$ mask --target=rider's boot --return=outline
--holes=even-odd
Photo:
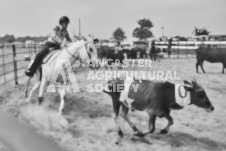
[[[29,77],[33,77],[34,73],[34,72],[31,71],[33,70],[27,69],[25,71],[25,75]]]

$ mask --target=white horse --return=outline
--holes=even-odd
[[[36,74],[35,72],[36,76],[40,79],[38,81],[31,90],[29,96],[27,95],[28,93],[28,88],[32,77],[29,77],[25,94],[27,98],[26,102],[30,102],[30,101],[34,94],[38,89],[39,87],[39,93],[38,97],[39,105],[41,104],[43,100],[44,92],[46,91],[47,85],[50,81],[51,80],[51,76],[54,76],[54,73],[59,73],[59,70],[62,71],[62,65],[65,65],[68,61],[72,64],[79,60],[86,64],[90,64],[90,61],[96,66],[98,62],[97,50],[93,42],[93,41],[90,40],[88,41],[81,40],[76,42],[70,43],[68,47],[53,55],[50,58],[45,64],[42,64],[40,69],[37,69]],[[56,86],[55,89],[59,94],[60,95],[61,101],[59,109],[59,115],[61,115],[64,107],[64,99],[66,92],[66,88],[63,84],[62,86]],[[29,66],[31,65],[34,60],[32,60]],[[68,79],[68,76],[65,77]],[[64,60],[63,62],[61,61]]]

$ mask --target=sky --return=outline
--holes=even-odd
[[[6,34],[12,34],[17,37],[22,36],[45,36],[51,33],[54,26],[58,25],[58,21],[61,16],[65,15],[70,18],[70,23],[68,27],[68,30],[71,36],[74,34],[78,35],[79,29],[79,18],[81,21],[81,31],[82,35],[86,36],[90,34],[99,39],[108,39],[112,37],[112,33],[119,27],[123,30],[128,38],[131,38],[133,30],[138,27],[137,21],[144,18],[148,19],[152,22],[154,26],[151,30],[156,38],[163,35],[168,37],[177,36],[177,35],[182,36],[191,37],[194,27],[202,28],[206,28],[213,34],[226,34],[226,0],[1,0],[0,7],[0,17],[1,21],[0,26],[0,36],[4,36]]]

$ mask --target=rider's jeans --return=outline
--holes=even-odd
[[[41,48],[39,52],[37,54],[33,63],[30,68],[30,70],[33,74],[41,64],[43,58],[48,54],[50,50],[48,49],[53,48],[55,49],[53,50],[60,49],[60,45],[59,45],[55,43],[50,42],[46,42]]]

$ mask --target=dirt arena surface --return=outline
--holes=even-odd
[[[39,108],[37,104],[37,98],[34,98],[31,103],[25,103],[24,91],[25,89],[25,83],[10,89],[2,90],[1,103],[0,108],[13,115],[19,120],[36,128],[38,132],[52,139],[62,146],[65,150],[88,151],[98,150],[99,151],[146,151],[150,150],[163,151],[226,151],[226,109],[226,90],[226,74],[221,74],[222,68],[222,64],[212,64],[205,62],[204,67],[207,73],[205,74],[201,73],[197,74],[195,68],[195,58],[188,59],[164,59],[159,62],[152,63],[152,67],[140,68],[136,67],[123,68],[123,70],[142,71],[169,71],[176,72],[176,76],[181,78],[179,81],[170,81],[174,83],[182,83],[184,79],[190,81],[195,77],[197,81],[206,91],[207,95],[215,108],[214,112],[208,113],[204,110],[193,105],[179,111],[172,111],[171,114],[174,120],[174,124],[171,128],[168,134],[164,135],[157,134],[168,122],[164,119],[157,118],[155,132],[143,138],[133,136],[132,128],[120,117],[120,125],[125,135],[123,139],[119,139],[117,134],[113,117],[113,110],[111,97],[102,92],[87,92],[87,85],[91,83],[96,84],[100,83],[103,84],[107,83],[107,80],[87,80],[88,74],[90,70],[86,68],[80,69],[75,68],[76,78],[81,92],[77,93],[67,93],[65,101],[65,109],[62,116],[57,116],[57,112],[60,100],[59,96],[55,93],[47,93],[44,104]],[[140,130],[144,131],[148,129],[148,117],[145,112],[134,111],[129,113],[130,118]],[[0,144],[0,150],[4,150],[8,151],[4,144]],[[97,71],[106,71],[102,68]]]

